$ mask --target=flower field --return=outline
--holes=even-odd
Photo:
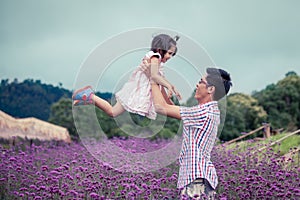
[[[110,167],[108,163],[99,161],[92,156],[81,143],[64,144],[42,143],[38,146],[22,144],[8,148],[0,147],[1,152],[0,163],[0,199],[180,199],[180,190],[176,188],[177,183],[178,165],[177,161],[156,171],[140,173],[131,173]],[[300,170],[299,157],[286,161],[270,148],[263,152],[252,154],[257,146],[242,149],[238,147],[230,149],[218,144],[213,151],[212,160],[216,167],[219,178],[219,184],[217,188],[218,199],[277,199],[300,199],[300,180],[299,176]],[[161,147],[165,141],[153,142],[147,142],[136,145],[139,149],[146,146]],[[125,146],[124,151],[128,151],[129,146],[125,143],[132,143],[133,138],[119,142]],[[113,141],[118,142],[119,138]]]

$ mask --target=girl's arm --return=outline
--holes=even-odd
[[[166,102],[170,105],[175,105],[173,101],[169,98],[164,88],[165,87],[161,87],[161,92]]]
[[[157,113],[168,116],[173,118],[180,119],[181,119],[180,111],[180,107],[175,105],[171,105],[167,104],[165,100],[162,95],[161,90],[160,92],[159,87],[156,83],[152,83],[152,92],[154,103],[155,109]]]
[[[177,95],[180,100],[181,98],[181,97],[179,93],[175,89],[175,87],[163,77],[159,75],[159,66],[160,62],[158,58],[156,57],[152,57],[150,61],[150,66],[151,76],[152,80],[158,84],[163,86],[167,88],[168,90],[168,95],[169,99],[171,97],[173,93]]]
[[[159,84],[165,87],[169,90],[172,90],[172,86],[166,79],[159,75],[159,66],[160,62],[158,58],[156,57],[152,57],[150,61],[150,68],[151,76],[152,80],[158,84]]]

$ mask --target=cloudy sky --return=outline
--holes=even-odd
[[[110,1],[98,0],[83,1],[73,0],[26,0],[22,1],[12,0],[0,0],[0,79],[5,78],[23,80],[28,78],[39,79],[43,82],[57,85],[61,82],[66,89],[73,89],[80,69],[93,50],[106,41],[122,33],[138,29],[157,27],[174,31],[193,40],[203,48],[216,65],[228,70],[231,74],[234,84],[232,92],[241,92],[249,94],[255,90],[261,90],[269,84],[274,83],[283,78],[288,71],[294,71],[300,75],[300,2],[296,0],[255,0],[247,1],[229,0],[225,1],[209,0],[173,1],[160,1],[154,0],[150,1],[134,0],[128,1],[114,0]],[[124,66],[130,64],[137,64],[133,54],[124,59]],[[111,72],[111,81],[119,80],[120,74]],[[109,90],[114,87],[106,83],[106,87],[99,87],[100,90]],[[118,45],[109,45],[109,51],[119,48]],[[130,63],[130,59],[136,62]],[[178,63],[181,59],[177,58]]]

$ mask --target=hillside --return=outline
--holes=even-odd
[[[16,78],[13,82],[9,83],[9,80],[2,80],[0,88],[0,110],[5,112],[14,117],[22,118],[27,117],[34,117],[46,121],[48,120],[51,106],[54,102],[57,102],[60,98],[65,97],[71,97],[71,92],[67,90],[60,87],[49,84],[45,84],[38,80],[27,79],[22,82],[18,82]]]
[[[274,135],[267,139],[261,140],[248,140],[236,142],[231,144],[226,147],[229,149],[237,149],[241,152],[245,151],[248,149],[253,149],[250,151],[260,153],[262,149],[264,150],[268,149],[273,151],[273,152],[278,154],[278,158],[282,156],[284,156],[287,158],[293,157],[297,157],[297,159],[300,159],[300,154],[296,153],[299,151],[300,145],[300,137],[299,130],[294,132],[298,132],[298,133],[286,138],[282,140],[281,139],[289,135],[291,133],[285,132],[280,134]]]
[[[266,86],[266,88],[260,91],[255,91],[252,95],[248,95],[241,93],[231,93],[220,102],[221,118],[222,129],[220,129],[219,138],[222,141],[228,141],[238,137],[243,133],[253,130],[265,123],[270,124],[272,130],[276,130],[283,129],[287,131],[293,131],[300,128],[300,76],[293,72],[288,72],[283,79]],[[2,80],[0,87],[0,109],[12,116],[17,118],[32,117],[53,123],[68,128],[70,135],[77,136],[75,125],[72,116],[72,106],[71,99],[72,91],[63,88],[61,84],[57,86],[41,83],[41,81],[29,79],[19,82],[16,78],[14,81]],[[124,134],[114,122],[102,112],[97,109],[97,116],[106,134],[110,137],[117,137]],[[168,138],[177,133],[177,125],[168,121],[162,131],[166,135],[162,138]],[[97,95],[107,100],[112,98],[112,93],[102,93],[96,92]],[[187,102],[188,107],[193,103],[194,95],[192,95]]]
[[[62,85],[56,86],[49,84],[42,83],[40,80],[27,79],[21,82],[16,79],[10,83],[8,79],[4,79],[6,80],[1,80],[0,91],[0,110],[1,110],[16,118],[33,117],[46,121],[49,119],[51,107],[54,103],[58,102],[62,98],[71,98],[72,94],[72,91],[66,89],[61,86]],[[109,93],[96,93],[100,96],[105,99],[110,99],[112,95]]]
[[[71,139],[68,131],[66,128],[49,123],[32,117],[28,118],[16,119],[5,113],[0,110],[0,138],[9,139],[16,137],[31,139],[36,139],[45,141],[46,140],[50,141],[51,140],[58,140],[70,143]]]

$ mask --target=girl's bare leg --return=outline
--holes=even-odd
[[[103,99],[95,95],[93,95],[93,99],[96,107],[97,105],[97,107],[102,110],[111,117],[116,117],[124,112],[125,110],[121,104],[117,100],[117,102],[113,107],[110,103]]]

